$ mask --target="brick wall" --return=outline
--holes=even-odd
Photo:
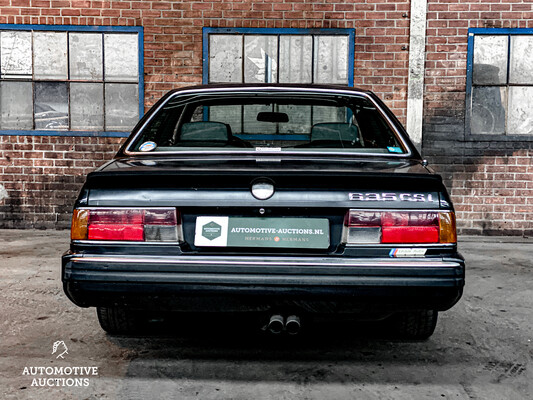
[[[429,0],[428,7],[425,90],[423,155],[428,158],[434,168],[442,174],[450,191],[458,213],[458,226],[463,233],[478,234],[498,234],[533,235],[533,182],[533,142],[526,137],[522,141],[511,138],[504,140],[494,140],[490,138],[473,140],[465,134],[465,101],[468,28],[533,28],[533,4],[529,2],[498,0],[489,2],[449,0],[445,2]]]

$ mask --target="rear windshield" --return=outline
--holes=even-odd
[[[383,115],[370,100],[363,96],[315,94],[247,92],[247,93],[187,95],[177,95],[164,104],[140,133],[129,148],[132,152],[174,152],[210,150],[225,151],[245,150],[279,152],[338,152],[404,154],[406,150]]]

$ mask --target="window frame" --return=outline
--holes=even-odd
[[[0,24],[0,31],[39,31],[75,33],[133,33],[137,34],[138,44],[138,66],[139,76],[138,80],[139,100],[139,119],[143,117],[144,111],[144,28],[140,26],[131,27],[129,26],[102,26],[80,25],[53,25],[31,24]],[[51,130],[4,130],[0,129],[0,136],[16,135],[19,136],[55,136],[78,137],[128,137],[132,131],[81,131],[63,130],[59,131]],[[3,79],[3,81],[11,81],[16,82],[22,80],[10,79]],[[31,80],[24,79],[32,83],[38,82],[32,78]],[[68,83],[71,79],[68,79],[62,82]],[[67,59],[67,68],[69,68],[68,63]]]
[[[509,36],[509,41],[507,63],[509,69],[510,57],[510,37],[521,35],[533,35],[533,28],[468,28],[467,59],[466,84],[465,109],[465,139],[471,141],[495,141],[506,142],[510,141],[533,142],[533,135],[521,134],[473,134],[471,128],[472,110],[473,78],[474,56],[474,39],[476,35],[483,36],[483,35],[492,36]],[[505,85],[488,85],[499,87],[524,86],[533,86],[533,82],[529,84],[510,84],[507,81]]]
[[[354,87],[355,46],[355,28],[326,28],[322,29],[304,28],[216,28],[204,27],[202,31],[202,80],[203,84],[209,84],[209,35],[214,34],[256,35],[273,36],[291,35],[296,36],[309,36],[313,35],[330,36],[348,36],[348,63],[347,67],[348,73],[348,87]],[[278,82],[280,75],[278,71],[277,76]]]

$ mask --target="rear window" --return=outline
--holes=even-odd
[[[128,150],[136,152],[175,152],[213,150],[228,151],[240,150],[282,152],[350,152],[396,154],[404,154],[406,150],[383,115],[370,100],[362,96],[316,94],[247,92],[247,93],[184,95],[176,95],[164,104],[135,139]]]

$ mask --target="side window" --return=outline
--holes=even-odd
[[[467,131],[475,135],[533,135],[533,70],[531,66],[533,62],[533,34],[528,30],[515,29],[513,34],[507,30],[492,29],[491,32],[471,30],[469,40],[469,65],[467,81]]]
[[[143,93],[140,59],[142,28],[113,28],[105,29],[101,27],[56,27],[36,26],[25,28],[0,24],[0,130],[66,132],[70,131],[111,132],[128,132],[136,124],[142,111]]]

